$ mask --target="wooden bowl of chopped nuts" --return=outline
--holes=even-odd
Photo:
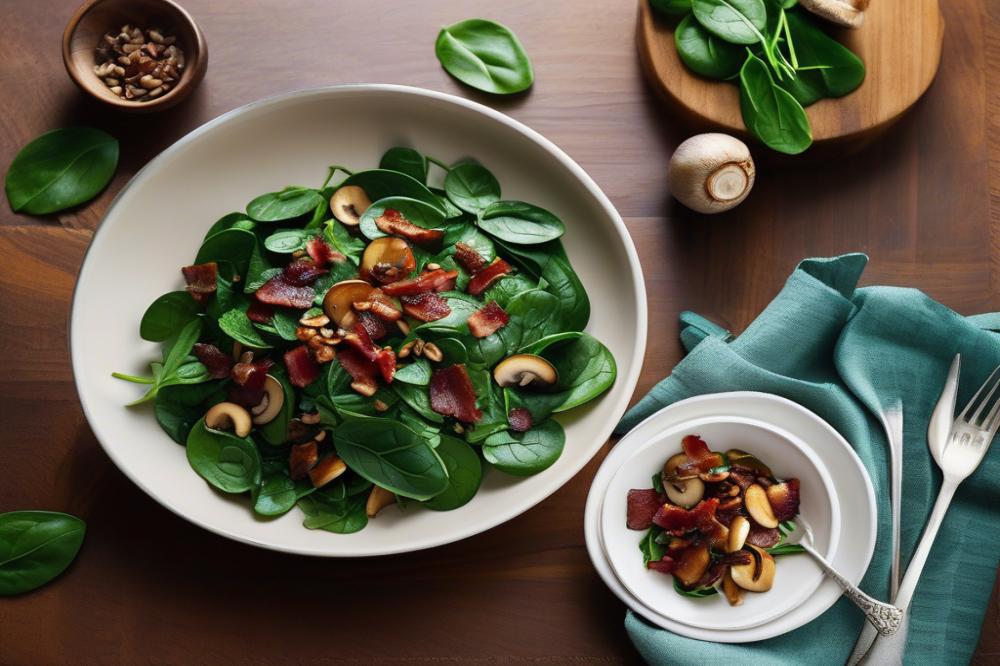
[[[179,103],[193,91],[206,73],[208,54],[204,35],[188,12],[170,0],[89,0],[75,12],[64,32],[62,47],[64,64],[71,78],[87,94],[108,105],[128,112],[147,112],[164,109]]]

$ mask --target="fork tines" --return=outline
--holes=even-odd
[[[996,396],[1000,383],[1000,366],[997,366],[962,411],[958,417],[970,425],[981,430],[994,431],[1000,426],[1000,396]]]

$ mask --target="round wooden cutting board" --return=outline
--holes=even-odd
[[[920,98],[933,80],[939,64],[944,26],[937,0],[873,0],[865,14],[864,24],[856,30],[838,28],[820,18],[816,20],[862,59],[866,67],[866,78],[859,88],[843,98],[820,100],[806,109],[813,130],[814,146],[806,154],[818,149],[863,145],[887,128]],[[655,15],[647,0],[640,0],[637,42],[643,67],[654,88],[700,125],[746,137],[747,133],[741,117],[738,90],[735,85],[701,77],[688,70],[677,54],[673,33],[677,21]]]

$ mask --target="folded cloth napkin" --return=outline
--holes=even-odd
[[[959,405],[963,405],[1000,360],[1000,313],[965,318],[916,290],[892,287],[855,288],[868,257],[851,253],[837,258],[804,260],[766,309],[738,338],[694,313],[682,313],[681,340],[690,353],[623,418],[616,431],[621,435],[663,406],[694,395],[751,389],[781,395],[812,410],[836,428],[855,449],[872,478],[879,510],[876,554],[860,586],[870,594],[887,599],[890,562],[890,517],[888,453],[884,432],[873,414],[884,400],[901,397],[904,408],[904,461],[901,541],[903,570],[917,543],[939,488],[941,475],[927,448],[926,435],[929,418],[955,352],[963,354]],[[905,660],[907,664],[965,664],[974,651],[997,569],[1000,544],[996,507],[1000,505],[1000,445],[994,446],[978,469],[960,488],[936,541],[913,600]],[[657,628],[630,611],[625,626],[638,651],[652,664],[842,664],[846,660],[861,629],[864,616],[843,597],[829,611],[799,629],[774,639],[741,645],[697,641]]]

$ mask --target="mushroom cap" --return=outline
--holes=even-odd
[[[252,420],[253,424],[258,425],[264,425],[274,420],[281,411],[284,404],[284,390],[282,385],[277,379],[270,375],[266,375],[264,387],[264,391],[266,403],[263,409],[258,414],[256,406],[253,410],[254,414]]]
[[[864,12],[868,8],[869,0],[799,0],[799,4],[812,13],[837,25],[849,28],[858,28],[863,24]]]
[[[776,517],[765,490],[760,484],[751,484],[744,492],[744,505],[751,518],[759,525],[766,528],[776,528],[779,522]]]
[[[231,428],[237,437],[247,437],[252,429],[252,421],[250,413],[241,405],[231,402],[220,402],[209,409],[205,414],[204,421],[206,427],[217,430]]]
[[[554,385],[558,380],[558,375],[554,366],[544,358],[533,354],[515,354],[501,361],[494,369],[494,377],[497,384],[503,387],[524,386],[532,386],[541,387]]]
[[[731,565],[730,570],[734,583],[745,590],[756,592],[765,592],[771,589],[774,580],[775,570],[775,563],[773,557],[763,549],[752,545],[747,545],[746,548],[752,550],[754,557],[749,564]]]
[[[409,245],[404,239],[391,236],[374,239],[364,250],[360,267],[360,274],[364,277],[370,277],[377,264],[385,264],[399,270],[400,274],[397,279],[402,279],[416,268],[416,263],[413,253]]]
[[[349,226],[357,226],[360,222],[360,217],[372,203],[366,192],[361,187],[354,185],[346,185],[337,189],[330,198],[330,212],[342,223]]]
[[[668,459],[661,475],[665,493],[671,502],[683,508],[689,509],[699,502],[704,495],[705,487],[704,482],[697,476],[686,479],[674,479],[674,472],[677,466],[688,461],[688,456],[681,452]]]
[[[743,201],[752,189],[755,179],[755,166],[747,145],[734,137],[720,133],[706,133],[690,137],[678,146],[671,158],[668,177],[671,192],[681,203],[695,211],[708,214],[723,212],[734,207]]]
[[[329,290],[324,298],[323,307],[325,314],[341,328],[349,328],[354,318],[353,303],[368,300],[375,287],[362,280],[346,280],[334,284]]]

